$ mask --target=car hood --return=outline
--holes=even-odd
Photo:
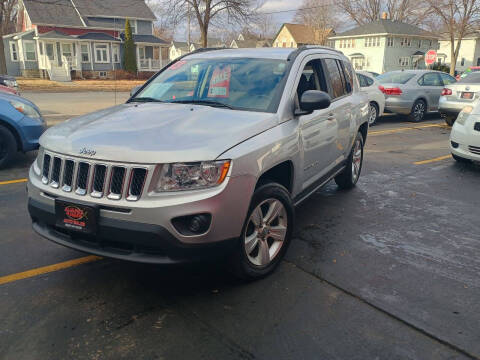
[[[268,113],[240,111],[196,105],[149,103],[130,103],[117,106],[69,120],[47,130],[40,140],[40,145],[46,149],[68,155],[79,157],[81,149],[86,149],[89,154],[96,153],[89,158],[110,161],[141,163],[145,164],[152,163],[187,162],[215,159],[228,149],[243,141],[276,125],[276,115]]]

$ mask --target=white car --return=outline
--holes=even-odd
[[[459,114],[452,128],[450,139],[450,146],[452,155],[454,159],[460,162],[480,161],[480,106],[478,104],[474,106],[466,106]]]
[[[385,97],[384,93],[380,89],[380,85],[374,78],[371,73],[364,71],[357,71],[356,73],[362,91],[363,91],[367,94],[369,101],[369,125],[371,126],[375,124],[379,116],[383,114],[385,106]]]

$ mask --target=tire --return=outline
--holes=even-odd
[[[14,136],[9,129],[1,125],[0,126],[0,169],[7,167],[13,158],[17,151],[17,144]]]
[[[350,189],[354,187],[358,181],[361,173],[363,163],[364,149],[364,141],[361,132],[358,132],[353,145],[349,156],[347,160],[346,167],[340,174],[335,177],[335,181],[338,186],[342,189]]]
[[[241,279],[250,281],[262,278],[273,272],[284,256],[291,241],[294,222],[294,207],[288,189],[278,184],[270,182],[257,188],[253,195],[250,206],[237,247],[232,256],[230,263],[231,269],[235,276]],[[267,220],[270,214],[277,215]],[[276,237],[269,237],[274,233]]]
[[[463,158],[452,153],[452,156],[457,162],[462,163],[471,163],[471,161],[469,159]]]
[[[426,110],[426,103],[424,100],[418,99],[420,100],[416,100],[412,107],[410,115],[408,116],[410,121],[415,122],[421,122],[424,118]]]
[[[445,116],[445,121],[448,126],[453,126],[454,122],[455,122],[456,118],[451,116]]]
[[[370,102],[369,107],[369,118],[368,123],[369,121],[369,126],[374,126],[376,123],[379,116],[379,108],[377,104],[373,102]]]

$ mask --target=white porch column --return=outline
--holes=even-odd
[[[137,66],[137,70],[140,70],[140,64],[141,66],[140,61],[139,51],[139,47],[137,44],[136,47],[136,56]]]
[[[147,59],[149,60],[149,70],[152,71],[152,58]]]

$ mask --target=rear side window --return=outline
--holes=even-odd
[[[472,72],[465,77],[460,79],[458,82],[459,83],[471,84],[476,83],[480,83],[480,72]]]
[[[393,83],[401,84],[405,84],[416,75],[412,73],[398,72],[389,72],[391,73],[386,73],[378,76],[376,79],[380,84]]]
[[[448,85],[456,82],[456,79],[448,74],[442,73],[440,75],[442,79],[444,85]]]
[[[344,61],[338,61],[339,66],[340,69],[343,70],[345,81],[345,88],[347,93],[351,93],[353,89],[353,70],[350,64]]]
[[[342,96],[346,94],[345,88],[344,87],[344,83],[345,79],[343,74],[343,70],[339,66],[336,59],[325,59],[326,72],[330,80],[331,89],[330,94],[331,98],[334,99]]]
[[[437,73],[427,73],[418,80],[418,84],[422,86],[443,86],[443,83],[440,77]]]
[[[361,74],[357,74],[358,79],[361,87],[368,87],[372,85],[373,85],[373,79],[372,79],[367,76]]]

